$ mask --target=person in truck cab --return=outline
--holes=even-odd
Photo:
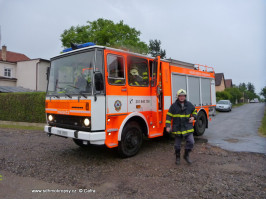
[[[135,65],[134,65],[130,68],[129,79],[129,85],[134,86],[141,86],[143,85],[143,81],[142,77],[139,76],[138,67]]]

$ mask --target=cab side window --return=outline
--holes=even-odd
[[[130,56],[127,58],[128,74],[128,84],[131,86],[135,86],[144,87],[149,86],[149,76],[148,67],[148,63],[146,59]]]
[[[107,57],[108,75],[108,83],[114,85],[124,85],[125,83],[125,75],[124,58],[121,56],[112,54],[108,54]]]

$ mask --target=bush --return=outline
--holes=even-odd
[[[232,88],[226,88],[225,91],[229,93],[230,93],[231,96],[230,101],[235,104],[236,102],[240,102],[241,97],[243,97],[243,93],[241,92],[240,91],[238,88],[234,87]]]
[[[30,92],[26,93],[1,93],[0,96],[0,120],[12,121],[29,122],[45,123],[46,120],[45,115],[45,92]]]
[[[229,92],[225,91],[220,91],[222,92],[216,92],[216,101],[218,102],[220,100],[231,100],[232,96]]]

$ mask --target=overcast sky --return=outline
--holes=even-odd
[[[6,45],[8,50],[25,54],[31,58],[40,58],[49,59],[63,50],[60,38],[61,33],[72,26],[83,25],[88,21],[92,21],[101,18],[109,19],[115,22],[124,21],[124,23],[141,31],[141,40],[147,43],[151,39],[160,39],[162,43],[162,48],[166,50],[167,56],[182,61],[213,66],[217,73],[223,72],[226,79],[233,79],[233,83],[237,85],[241,82],[253,82],[258,93],[266,84],[266,0],[172,0],[157,1],[141,0],[56,0],[0,0],[1,45]]]

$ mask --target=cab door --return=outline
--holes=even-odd
[[[118,116],[123,115],[127,113],[127,93],[126,80],[125,63],[125,59],[124,55],[118,52],[106,51],[105,52],[105,56],[107,68],[106,69],[106,103],[107,115],[109,114]]]
[[[151,103],[152,113],[151,132],[150,137],[153,137],[163,135],[163,123],[162,119],[163,105],[163,101],[162,96],[163,98],[162,89],[162,79],[161,66],[160,57],[159,56],[153,61],[151,69],[151,89],[152,105]]]

